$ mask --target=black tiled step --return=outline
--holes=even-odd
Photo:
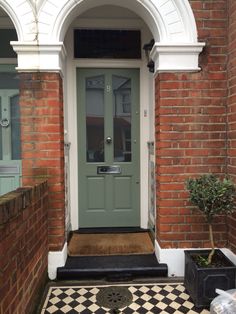
[[[90,256],[72,257],[68,257],[67,260],[66,265],[57,269],[57,280],[75,280],[83,278],[89,279],[96,278],[104,278],[112,280],[112,279],[116,280],[134,277],[152,276],[159,277],[166,277],[168,272],[167,265],[165,264],[159,264],[154,254],[149,254],[145,255],[133,255],[99,256]]]

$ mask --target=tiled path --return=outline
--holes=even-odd
[[[126,287],[132,293],[132,302],[126,307],[116,313],[131,314],[155,314],[159,313],[164,314],[177,314],[186,313],[193,314],[197,313],[206,314],[210,312],[207,310],[197,310],[186,292],[182,283],[168,283],[148,284],[119,284],[88,286],[84,285],[84,286],[73,285],[61,286],[56,285],[50,287],[42,309],[40,314],[57,313],[55,314],[65,313],[74,314],[78,313],[85,314],[108,314],[115,313],[109,309],[98,305],[97,299],[97,295],[103,287],[110,287],[119,286]]]

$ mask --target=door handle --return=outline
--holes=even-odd
[[[109,144],[111,144],[112,140],[112,139],[109,135],[106,139],[106,143]]]
[[[1,120],[0,119],[0,123],[1,127],[5,127],[6,129],[8,127],[10,123],[9,119],[5,118]]]

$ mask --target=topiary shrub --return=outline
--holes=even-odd
[[[231,180],[225,178],[221,181],[216,175],[210,174],[200,176],[199,178],[189,178],[186,183],[186,186],[190,194],[190,200],[192,204],[196,205],[205,217],[209,227],[209,232],[211,247],[212,248],[210,253],[205,261],[205,265],[210,265],[215,251],[215,247],[213,234],[212,223],[215,216],[221,214],[231,214],[235,209],[235,187]],[[202,256],[201,259],[205,259]]]

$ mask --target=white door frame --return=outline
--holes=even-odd
[[[82,59],[73,59],[73,56],[68,55],[66,71],[65,88],[66,91],[65,96],[65,140],[70,143],[69,162],[69,202],[70,230],[77,230],[79,227],[79,220],[78,216],[79,211],[78,192],[78,149],[77,126],[77,101],[76,78],[76,68],[138,68],[140,71],[140,215],[141,219],[140,223],[140,227],[144,228],[148,228],[148,148],[147,143],[154,140],[154,127],[150,124],[154,125],[153,92],[153,76],[147,69],[145,56],[140,60],[119,60]],[[143,32],[142,34],[143,42],[148,42],[150,39],[148,32]],[[72,28],[67,37],[68,44],[73,38]],[[145,37],[147,37],[147,41],[145,41]]]

